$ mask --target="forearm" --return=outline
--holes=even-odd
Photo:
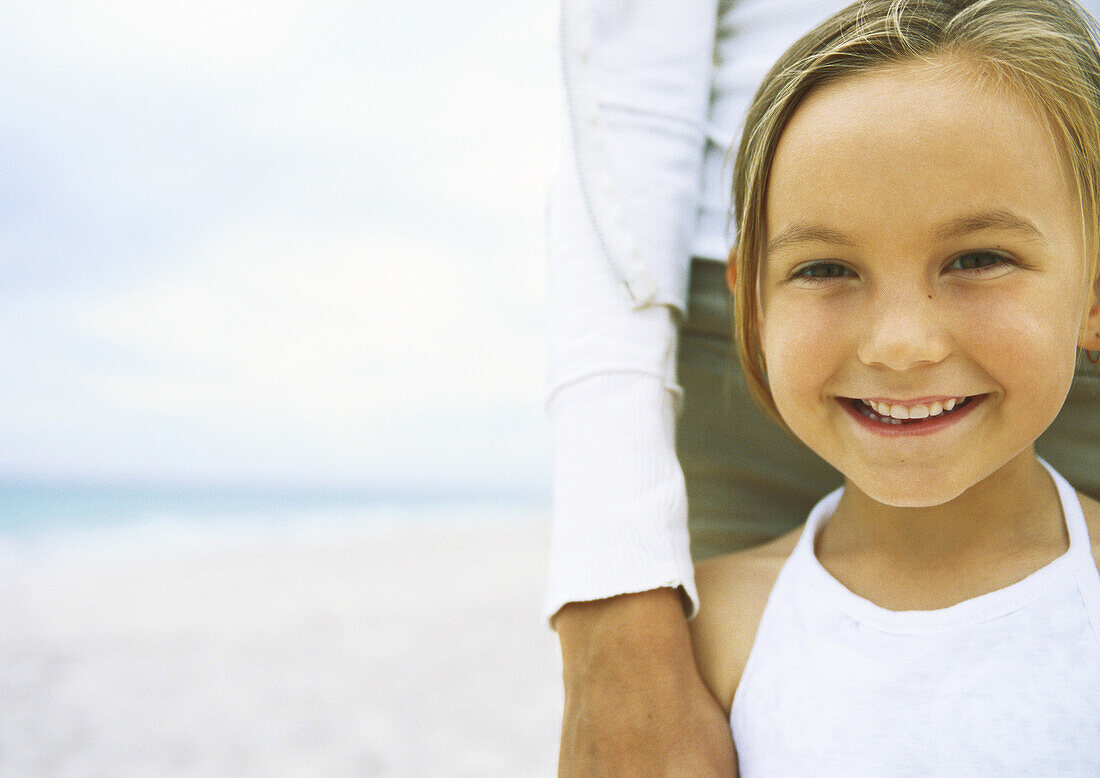
[[[736,775],[736,761],[729,724],[719,705],[706,689],[696,668],[679,592],[670,588],[585,603],[572,603],[561,609],[556,622],[562,649],[565,700],[560,767],[560,776],[644,774],[727,777]]]

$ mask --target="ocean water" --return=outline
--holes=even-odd
[[[0,548],[6,551],[95,545],[159,547],[231,542],[262,536],[296,537],[388,527],[399,528],[415,525],[469,524],[497,521],[539,521],[548,514],[549,498],[537,493],[482,494],[476,493],[384,492],[145,485],[64,485],[0,483]]]

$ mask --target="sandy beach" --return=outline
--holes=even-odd
[[[545,516],[438,524],[327,527],[205,538],[161,538],[158,543],[114,543],[110,535],[74,542],[6,543],[0,547],[0,776],[553,776],[562,699],[556,640],[540,619],[548,534]]]

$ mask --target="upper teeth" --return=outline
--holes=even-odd
[[[900,420],[911,419],[922,419],[931,416],[937,416],[946,411],[951,411],[964,398],[950,398],[944,401],[934,401],[930,404],[917,404],[909,406],[879,402],[871,400],[862,400],[863,403],[873,409],[878,415]]]

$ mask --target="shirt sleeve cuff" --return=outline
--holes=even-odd
[[[567,602],[592,600],[666,587],[679,588],[685,597],[685,613],[692,618],[698,608],[687,528],[687,501],[683,474],[675,452],[676,393],[659,378],[642,373],[624,372],[589,377],[558,390],[549,407],[554,447],[554,511],[545,617],[549,619]]]

